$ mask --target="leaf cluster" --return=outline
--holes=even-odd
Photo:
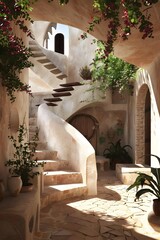
[[[39,174],[39,171],[33,171],[35,167],[41,166],[42,167],[44,166],[44,162],[40,163],[33,159],[37,145],[38,135],[38,130],[34,136],[32,142],[26,140],[27,134],[28,132],[24,125],[20,125],[18,130],[18,134],[17,138],[13,137],[14,136],[9,136],[9,138],[12,143],[14,149],[13,158],[10,159],[6,161],[5,166],[9,166],[9,173],[13,176],[21,176],[22,181],[23,185],[28,185],[31,178],[35,177],[34,176]]]
[[[132,149],[133,148],[129,145],[123,145],[122,147],[121,143],[121,139],[120,139],[115,143],[111,142],[109,143],[109,147],[106,148],[103,153],[103,156],[110,159],[111,161],[110,163],[111,169],[115,169],[115,165],[118,163],[132,163],[133,161],[133,160],[129,153],[127,149],[128,148]]]
[[[151,167],[151,171],[152,175],[149,175],[141,172],[137,172],[138,175],[136,179],[135,178],[135,182],[128,187],[127,190],[128,191],[134,188],[136,188],[137,191],[135,196],[135,200],[139,199],[142,195],[146,193],[150,193],[156,197],[158,199],[160,199],[160,168],[155,168]],[[160,164],[160,158],[156,155],[151,154],[151,156],[152,156],[156,157]],[[139,188],[139,187],[141,187],[140,191]]]

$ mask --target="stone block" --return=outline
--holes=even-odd
[[[147,174],[151,174],[151,170],[150,166],[141,164],[116,164],[116,174],[117,178],[121,180],[122,183],[128,185],[133,184],[135,180],[138,175],[137,176],[137,172],[142,172]]]

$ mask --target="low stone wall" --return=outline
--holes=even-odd
[[[137,176],[137,172],[142,172],[147,174],[151,174],[151,169],[148,165],[136,164],[116,164],[116,176],[121,180],[123,184],[129,185],[134,183],[135,180],[138,175]]]
[[[15,197],[10,196],[8,192],[6,195],[4,199],[0,202],[0,239],[3,240],[32,240],[33,238],[33,233],[39,229],[39,225],[40,205],[40,199],[39,182],[39,178],[38,176],[36,182],[37,180],[38,185],[34,184],[34,188],[31,192],[19,193],[19,195]]]

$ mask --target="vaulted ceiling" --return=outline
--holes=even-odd
[[[147,39],[143,40],[140,34],[135,28],[132,34],[126,42],[120,39],[117,40],[114,46],[114,52],[116,56],[124,60],[134,64],[140,67],[147,67],[147,65],[153,62],[155,58],[159,56],[160,42],[160,3],[157,3],[153,8],[149,10],[152,16],[152,21],[154,25],[154,38]],[[32,15],[33,20],[37,20],[54,22],[61,23],[75,27],[86,31],[88,24],[90,21],[92,16],[94,15],[92,7],[92,0],[70,0],[67,5],[60,6],[57,0],[52,1],[49,4],[47,0],[39,0],[34,4],[34,8],[31,15]],[[106,40],[107,26],[106,22],[104,22],[96,26],[94,30],[91,34],[98,39]]]

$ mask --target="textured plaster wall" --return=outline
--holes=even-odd
[[[95,54],[96,44],[93,44],[93,38],[90,34],[85,41],[80,38],[82,31],[73,27],[69,27],[69,53],[68,56],[54,52],[43,47],[44,37],[45,39],[46,34],[49,29],[50,23],[45,21],[46,22],[40,21],[35,21],[35,23],[31,26],[33,34],[36,40],[41,47],[42,51],[53,64],[65,74],[67,75],[66,82],[83,81],[79,74],[80,68],[86,65],[90,65]],[[38,68],[34,67],[34,71],[39,75],[39,79],[30,71],[30,82],[33,92],[42,92],[46,91],[51,87],[57,87],[58,83],[60,84],[60,81],[55,79],[54,75],[47,70],[42,68],[44,67],[40,64],[38,64],[42,66]],[[36,61],[33,59],[34,66],[38,66]],[[38,83],[40,87],[36,88],[34,83]],[[68,37],[64,35],[65,41],[68,41],[66,38]],[[42,69],[45,74],[42,74]],[[44,85],[43,83],[44,80]]]
[[[84,40],[83,41],[80,37],[82,33],[82,31],[78,29],[74,28],[69,28],[69,48],[68,67],[68,79],[67,81],[71,82],[76,81],[80,81],[84,80],[80,77],[79,72],[80,68],[84,67],[85,65],[89,66],[91,63],[95,55],[96,44],[93,44],[93,40],[94,38],[90,35],[88,35],[88,38]]]
[[[127,144],[126,134],[125,132],[127,127],[127,123],[126,110],[127,106],[125,105],[118,105],[114,106],[114,111],[112,108],[112,104],[107,102],[106,103],[94,104],[80,111],[78,111],[78,114],[88,114],[92,116],[98,121],[99,125],[97,132],[97,155],[103,155],[103,153],[104,149],[108,147],[109,142],[111,142],[115,143],[117,140],[122,139],[122,144]]]
[[[28,94],[21,92],[16,94],[16,101],[13,103],[10,102],[8,97],[6,93],[6,88],[2,87],[0,82],[0,176],[4,181],[6,186],[7,177],[8,173],[6,167],[4,166],[5,162],[11,155],[13,150],[7,136],[12,135],[16,136],[16,133],[18,126],[24,122],[28,125],[28,116],[29,108],[28,104],[29,98]],[[21,80],[27,83],[28,81],[28,71],[24,70],[21,74],[20,76]],[[22,36],[16,28],[15,27],[16,34],[21,37],[23,38],[23,34]]]
[[[129,62],[141,67],[145,67],[151,63],[159,54],[160,44],[159,38],[159,34],[160,2],[159,2],[152,8],[148,8],[148,14],[151,14],[154,26],[154,38],[149,38],[144,41],[142,38],[142,35],[138,30],[134,29],[130,37],[129,35],[129,40],[125,41],[118,39],[114,45],[115,55]],[[31,14],[34,20],[41,20],[62,23],[75,27],[83,30],[81,31],[87,31],[88,22],[90,22],[92,16],[94,15],[92,6],[93,2],[92,0],[70,0],[67,5],[60,6],[58,1],[53,1],[49,4],[48,1],[40,0],[34,4],[34,8]],[[97,25],[92,33],[94,37],[99,39],[106,40],[106,36],[107,30],[106,21],[104,24],[103,20],[101,23]]]

